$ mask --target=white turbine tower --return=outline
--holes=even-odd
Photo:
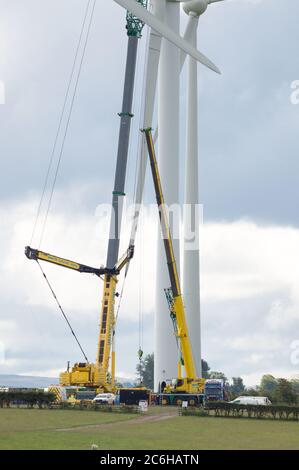
[[[188,65],[187,119],[187,149],[185,167],[184,217],[184,250],[183,273],[183,292],[187,318],[197,374],[200,378],[202,375],[200,301],[200,275],[199,230],[200,211],[199,210],[199,186],[198,163],[198,84],[197,63],[189,56]],[[207,9],[208,5],[223,0],[191,0],[186,2],[182,5],[185,12],[189,17],[189,20],[185,35],[192,46],[197,47],[197,33],[199,18]],[[186,55],[182,54],[182,63]]]
[[[180,50],[163,38],[162,40],[159,70],[158,91],[158,119],[159,127],[158,150],[158,159],[160,175],[163,187],[165,201],[168,207],[178,204],[179,200],[179,137],[180,131],[179,124],[180,58]],[[168,314],[168,308],[163,288],[169,287],[169,280],[167,268],[165,261],[163,242],[158,234],[156,269],[155,327],[155,390],[159,389],[163,382],[177,376],[177,349],[171,320]],[[164,22],[178,35],[180,27],[180,3],[160,0],[164,7]],[[180,270],[180,260],[179,239],[174,239],[173,244],[178,270]],[[173,233],[173,223],[170,227]]]
[[[150,0],[155,14],[150,13],[134,0],[113,0],[128,10],[151,27],[147,76],[146,81],[146,93],[144,123],[144,127],[151,126],[156,88],[157,75],[159,66],[158,101],[159,143],[158,153],[159,157],[159,169],[164,191],[166,205],[179,204],[179,92],[180,74],[184,58],[179,56],[181,51],[219,74],[219,69],[206,57],[188,42],[188,28],[186,32],[186,39],[181,38],[179,34],[180,22],[180,0]],[[161,240],[159,240],[158,247],[155,320],[155,390],[166,379],[170,379],[177,376],[177,354],[176,345],[163,288],[169,286],[169,280]],[[138,184],[136,199],[135,223],[131,235],[131,243],[134,244],[139,212],[138,208],[142,200],[146,163],[146,153],[144,148],[140,160]],[[177,260],[179,266],[179,240],[175,240],[174,247]]]

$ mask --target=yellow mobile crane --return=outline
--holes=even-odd
[[[72,332],[85,357],[86,362],[77,363],[70,369],[60,374],[60,385],[65,386],[86,387],[95,389],[101,392],[115,391],[115,352],[114,347],[115,325],[115,314],[114,310],[115,298],[117,296],[116,287],[120,271],[127,266],[133,256],[134,247],[130,245],[124,256],[119,260],[119,249],[122,213],[129,145],[131,121],[133,117],[132,111],[138,44],[145,24],[127,10],[126,23],[128,42],[122,110],[119,114],[120,124],[117,159],[112,200],[112,209],[106,268],[98,269],[87,266],[27,247],[25,249],[25,253],[28,258],[37,261],[41,260],[77,271],[103,276],[104,285],[100,323],[100,329],[98,343],[98,349],[95,363],[89,363],[80,344],[73,331]],[[143,7],[147,8],[147,0],[136,0]],[[47,280],[54,296],[54,291]],[[64,313],[59,303],[60,310]]]
[[[196,371],[186,319],[185,309],[183,301],[171,234],[163,193],[155,151],[151,128],[147,128],[142,131],[145,135],[147,145],[155,192],[159,213],[161,227],[169,275],[171,287],[165,290],[166,295],[174,328],[174,333],[176,337],[180,355],[178,363],[178,377],[170,384],[165,384],[161,394],[162,401],[166,404],[177,404],[184,400],[186,400],[193,404],[201,402],[203,398],[205,379],[196,377]],[[181,369],[184,368],[184,377]]]

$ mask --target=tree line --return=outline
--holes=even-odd
[[[36,406],[41,409],[47,407],[54,402],[55,402],[56,398],[55,394],[51,392],[45,392],[42,390],[19,390],[15,390],[3,391],[0,392],[0,408],[8,408],[13,405],[15,406],[19,406],[21,405],[29,407],[27,408],[32,408]]]
[[[202,360],[203,377],[207,379],[221,379],[225,382],[229,400],[232,400],[241,395],[246,396],[265,396],[269,398],[271,402],[277,404],[281,403],[292,404],[297,404],[299,401],[299,379],[288,380],[284,378],[277,378],[269,374],[264,374],[259,384],[255,387],[246,387],[243,381],[242,377],[233,377],[230,383],[223,372],[212,371],[207,361]],[[146,355],[137,365],[136,372],[139,383],[152,390],[154,389],[154,353]]]

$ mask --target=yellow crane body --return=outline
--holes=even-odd
[[[104,281],[104,285],[101,315],[99,328],[99,333],[96,369],[96,375],[95,379],[98,384],[103,384],[103,389],[108,390],[114,389],[115,385],[115,352],[113,346],[115,327],[115,313],[114,309],[117,280],[115,276],[106,275]],[[111,357],[111,381],[109,384],[109,377],[106,375],[109,368],[110,355]]]
[[[59,382],[61,386],[71,386],[96,388],[95,378],[96,370],[95,365],[91,363],[76,363],[71,369],[64,372],[60,373],[59,378]]]
[[[159,213],[160,222],[164,245],[171,287],[170,289],[165,289],[171,316],[174,326],[174,330],[180,351],[180,359],[178,365],[178,376],[175,384],[167,385],[164,391],[170,393],[203,393],[204,389],[205,379],[196,377],[196,372],[191,343],[186,319],[185,308],[182,297],[180,283],[173,246],[172,237],[169,224],[158,166],[152,135],[152,128],[142,130],[145,134],[156,197]],[[182,367],[184,367],[184,377],[182,377]]]

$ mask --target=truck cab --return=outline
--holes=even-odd
[[[225,401],[226,399],[225,384],[223,379],[207,379],[205,383],[205,388],[204,392],[205,396],[205,400],[206,402],[217,401]]]

